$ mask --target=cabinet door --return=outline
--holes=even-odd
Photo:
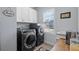
[[[22,15],[22,22],[29,22],[29,8],[27,7],[22,7],[21,13]]]
[[[21,7],[17,7],[17,22],[22,22],[21,15]]]
[[[29,8],[29,18],[32,23],[37,23],[37,11],[31,8]]]

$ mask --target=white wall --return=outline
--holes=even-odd
[[[57,8],[55,9],[56,15],[55,13],[56,22],[55,27],[56,25],[55,29],[56,27],[56,31],[77,31],[77,26],[78,22],[77,24],[78,20],[78,9],[74,7],[70,8],[72,7],[64,7],[66,8],[62,7],[64,8],[59,7],[61,8]],[[65,12],[71,12],[71,18],[64,19],[60,19],[60,13],[64,13]]]
[[[79,7],[78,9],[78,33],[79,31]]]
[[[41,8],[38,7],[38,8],[35,8],[38,11],[38,23],[43,23],[43,13],[46,12],[47,10],[52,10],[52,11],[55,10],[55,30],[56,30],[56,32],[59,32],[59,31],[77,31],[78,28],[78,25],[77,25],[78,24],[78,8],[75,8],[75,7],[56,7],[56,8],[52,8],[51,6],[50,8],[46,8],[45,6],[44,8],[41,7]],[[64,13],[64,12],[71,12],[71,18],[67,18],[67,19],[60,19],[60,13]],[[48,41],[51,42],[52,40],[51,38],[55,38],[55,36],[53,34],[49,35],[49,33],[48,33],[49,37],[46,35],[45,38],[50,38],[47,40],[47,39],[45,39],[46,42],[48,42]],[[52,36],[50,37],[50,36]],[[53,33],[53,32],[52,32]],[[46,37],[47,36],[47,37]],[[53,36],[54,36],[54,37]]]
[[[15,13],[15,15],[12,17],[8,17],[3,15],[2,12],[5,8],[6,10],[6,7],[4,7],[2,8],[1,6],[0,11],[0,41],[1,45],[0,43],[1,47],[1,51],[16,51],[16,45],[17,47],[16,43],[16,8],[14,6],[12,9]]]
[[[39,12],[37,12],[38,14],[38,21],[37,19],[38,23],[43,23],[43,13],[48,12],[46,11],[50,11],[53,12],[55,8],[49,7],[39,7],[35,9]]]
[[[1,50],[1,30],[0,32],[0,52]],[[1,25],[0,26],[0,31],[1,29]],[[1,24],[1,21],[0,23]]]

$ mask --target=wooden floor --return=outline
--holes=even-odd
[[[79,51],[79,44],[73,44],[71,45],[70,46],[70,51]]]
[[[34,49],[34,51],[70,51],[70,46],[66,44],[65,45],[65,40],[63,39],[58,39],[55,45],[53,46],[52,46],[48,44],[44,43]]]
[[[58,39],[56,43],[52,49],[52,51],[70,51],[70,46],[66,44],[65,45],[65,40],[63,39]]]
[[[49,51],[54,47],[46,43],[44,43],[34,49],[34,51]]]
[[[34,51],[79,51],[79,44],[77,45],[78,44],[72,45],[65,44],[65,39],[59,39],[55,42],[57,43],[53,46],[50,45],[46,43],[44,43],[34,49]]]

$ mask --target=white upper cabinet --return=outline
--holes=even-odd
[[[22,17],[22,21],[25,22],[29,22],[29,8],[27,7],[22,7],[21,12],[22,16],[20,17]]]
[[[24,22],[33,23],[37,23],[37,11],[31,8],[25,7],[18,7],[17,10],[17,22]]]
[[[22,22],[21,15],[21,7],[17,7],[17,22]]]
[[[31,22],[36,23],[37,23],[37,11],[31,8],[29,8],[29,18]]]

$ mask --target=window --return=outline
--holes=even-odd
[[[46,25],[48,28],[53,29],[54,29],[54,18],[55,20],[54,15],[54,11],[46,11],[48,12],[44,12],[43,15],[43,21]]]

